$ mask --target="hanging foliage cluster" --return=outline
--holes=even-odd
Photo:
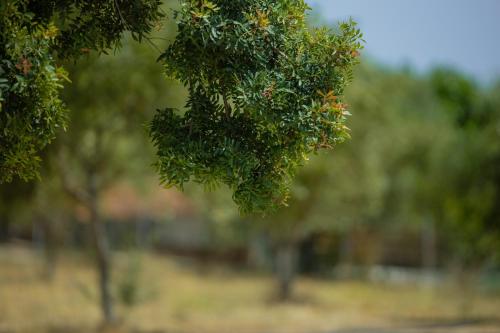
[[[65,70],[57,65],[58,60],[75,60],[80,56],[92,51],[103,52],[118,46],[124,32],[129,31],[135,39],[139,40],[152,29],[162,15],[159,10],[160,0],[94,0],[86,1],[64,0],[1,0],[0,5],[0,182],[9,181],[16,176],[26,180],[36,178],[39,162],[39,153],[54,137],[57,130],[65,126],[66,110],[59,96],[59,92],[68,76]]]
[[[291,179],[299,166],[303,165],[309,154],[332,147],[350,137],[345,123],[348,112],[342,98],[344,89],[351,79],[353,66],[358,63],[359,51],[362,47],[362,35],[352,21],[340,24],[335,31],[324,28],[311,29],[306,26],[305,18],[308,8],[303,0],[183,0],[181,9],[175,13],[178,25],[177,39],[160,57],[169,75],[183,82],[190,93],[185,110],[160,109],[151,125],[151,134],[158,151],[158,169],[164,185],[182,187],[187,181],[195,181],[211,188],[223,183],[233,190],[233,197],[242,212],[266,212],[286,203]]]

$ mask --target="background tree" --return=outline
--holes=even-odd
[[[404,187],[404,176],[398,173],[407,170],[402,165],[418,140],[418,133],[427,133],[421,111],[428,109],[430,102],[425,97],[432,93],[424,88],[424,84],[404,73],[388,73],[369,66],[363,66],[357,73],[359,80],[347,89],[348,98],[353,102],[350,107],[358,116],[352,119],[352,140],[333,152],[311,162],[313,166],[306,175],[299,176],[299,181],[291,201],[291,207],[276,216],[270,216],[270,227],[278,237],[286,237],[292,230],[295,235],[295,248],[312,235],[320,233],[335,234],[340,236],[337,255],[343,267],[343,274],[352,275],[352,264],[369,266],[378,260],[377,243],[372,244],[365,238],[364,244],[356,243],[356,237],[364,233],[376,240],[376,233],[382,228],[387,231],[390,226],[401,225],[404,207],[412,190]],[[393,94],[384,93],[394,90]],[[280,222],[273,221],[276,217]],[[306,181],[300,181],[304,176]],[[363,254],[356,257],[356,253]]]
[[[445,109],[455,130],[455,136],[450,148],[450,153],[441,160],[443,171],[447,176],[442,178],[441,186],[446,190],[443,196],[441,214],[443,222],[442,226],[443,232],[461,269],[476,271],[488,263],[496,260],[500,242],[499,215],[498,203],[500,199],[499,173],[500,155],[499,133],[498,129],[500,105],[496,96],[499,87],[493,87],[488,90],[481,90],[473,82],[457,72],[442,69],[434,72],[431,78],[431,82],[439,102]]]
[[[269,238],[274,256],[274,273],[276,277],[278,299],[282,301],[290,300],[293,293],[293,287],[298,268],[298,248],[305,239],[314,232],[328,228],[328,224],[315,223],[309,218],[317,207],[324,184],[328,175],[329,161],[326,156],[314,157],[309,165],[301,170],[293,183],[289,205],[272,214],[265,218],[252,221],[259,232],[264,231]]]
[[[366,179],[362,186],[355,186],[362,201],[339,200],[336,209],[342,213],[345,204],[352,209],[363,207],[361,214],[369,213],[362,219],[371,223],[366,224],[371,230],[382,229],[387,233],[397,228],[422,230],[422,258],[426,256],[425,251],[435,252],[433,241],[429,238],[434,222],[433,211],[439,204],[437,200],[440,194],[438,180],[441,176],[437,164],[448,149],[448,144],[454,135],[449,124],[448,118],[436,101],[426,79],[417,78],[410,72],[386,72],[366,67],[360,74],[361,82],[350,91],[354,103],[352,108],[363,114],[361,121],[353,120],[353,134],[355,141],[348,147],[357,159],[350,163],[358,172],[353,179]],[[435,253],[430,253],[427,261],[430,266],[435,259]],[[374,189],[372,198],[362,195],[372,193],[365,189]],[[374,88],[368,96],[365,92],[369,86]],[[380,80],[377,84],[373,84],[376,77]],[[335,179],[342,181],[340,174]],[[341,195],[344,191],[334,191]],[[362,148],[356,150],[356,144]],[[389,95],[385,91],[393,91]],[[346,191],[350,190],[346,187],[342,187]]]
[[[472,100],[464,103],[464,92],[457,92],[458,105],[452,106],[436,97],[438,90],[428,83],[436,78],[417,78],[409,72],[389,72],[365,65],[357,73],[357,80],[347,91],[348,99],[353,102],[350,107],[357,116],[352,119],[352,140],[328,155],[313,159],[311,166],[300,173],[293,187],[289,208],[269,216],[258,228],[267,232],[276,250],[283,244],[288,253],[276,256],[276,273],[281,286],[283,299],[288,297],[294,271],[300,270],[295,266],[297,249],[309,236],[323,232],[340,235],[342,239],[338,253],[344,275],[352,276],[351,264],[366,267],[379,262],[381,254],[379,245],[392,235],[415,234],[420,238],[420,263],[430,273],[437,267],[444,244],[451,244],[450,252],[468,262],[481,263],[479,253],[490,259],[495,252],[495,242],[499,239],[492,229],[485,229],[486,216],[494,210],[492,203],[496,167],[481,164],[495,162],[496,142],[494,137],[497,133],[493,101],[487,102],[481,117],[491,117],[484,123],[488,129],[474,126],[466,135],[450,113],[455,112],[463,105],[474,107],[478,100],[487,100],[470,94]],[[470,194],[477,206],[467,206],[462,195],[475,183],[484,195]],[[478,219],[465,215],[459,219],[451,216],[455,210],[450,210],[451,202],[455,203],[464,214],[474,214]],[[371,239],[364,237],[362,243],[356,239],[366,233]],[[474,169],[479,177],[473,179],[469,175]],[[484,152],[479,146],[489,146]],[[468,242],[461,237],[472,237]],[[477,241],[484,243],[484,247],[478,245]],[[446,81],[454,76],[446,75]],[[482,113],[471,109],[471,113]],[[459,184],[460,189],[453,187]]]
[[[2,185],[0,188],[0,243],[4,243],[10,240],[10,231],[13,224],[19,220],[20,213],[25,207],[26,202],[29,202],[31,197],[33,197],[35,191],[35,187],[32,183],[27,183],[17,180],[11,183]]]
[[[124,40],[121,52],[114,56],[92,57],[79,61],[77,65],[68,66],[73,74],[73,83],[64,92],[63,97],[71,111],[71,130],[60,135],[60,139],[52,156],[57,172],[54,176],[58,178],[66,193],[87,210],[92,243],[98,269],[101,303],[104,319],[110,323],[117,317],[113,308],[111,281],[111,251],[103,221],[100,205],[101,194],[118,180],[126,176],[141,175],[140,179],[144,180],[144,174],[153,161],[153,150],[148,148],[148,139],[145,124],[151,117],[155,105],[175,100],[175,88],[169,88],[168,83],[162,76],[158,65],[154,62],[156,50],[147,45],[140,45],[129,40]]]

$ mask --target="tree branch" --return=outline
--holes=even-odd
[[[70,197],[79,202],[85,205],[89,205],[90,201],[90,196],[87,192],[76,186],[69,180],[68,175],[68,170],[64,162],[64,155],[61,150],[58,155],[57,162],[57,166],[59,170],[59,177],[61,181],[63,189]]]
[[[222,95],[224,106],[226,118],[230,118],[232,111],[231,107],[228,101],[227,97],[225,93],[222,94]]]

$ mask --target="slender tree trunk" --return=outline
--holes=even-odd
[[[57,256],[57,241],[54,230],[53,226],[49,220],[43,216],[39,216],[37,223],[40,229],[41,239],[41,245],[44,257],[44,264],[42,272],[42,276],[45,280],[50,281],[54,278]]]
[[[106,324],[114,323],[116,318],[114,312],[113,302],[111,292],[111,258],[108,240],[104,226],[101,221],[98,206],[98,192],[94,175],[94,177],[90,177],[89,192],[90,224],[94,247],[98,272],[98,281],[100,293],[100,300],[102,313]]]
[[[353,269],[354,261],[354,246],[355,248],[354,232],[352,228],[350,228],[344,232],[342,239],[340,243],[339,256],[339,262],[338,266],[339,268],[338,273],[341,278],[352,278],[354,275]]]
[[[458,315],[461,320],[466,321],[470,319],[473,315],[474,306],[476,297],[476,292],[477,284],[479,277],[480,265],[474,265],[471,267],[466,267],[464,263],[460,263],[457,268],[455,273],[457,281],[457,287],[461,297],[459,301]]]
[[[422,267],[427,270],[433,270],[436,266],[437,261],[436,238],[436,233],[434,221],[431,219],[427,219],[423,224],[421,234],[422,260]]]
[[[278,281],[278,296],[281,301],[285,301],[290,300],[293,290],[293,285],[295,280],[296,272],[296,249],[294,244],[290,243],[279,245],[276,251],[276,273]]]
[[[10,236],[10,220],[8,216],[8,214],[1,214],[0,217],[0,243],[4,243],[8,241]]]
[[[432,285],[433,281],[433,274],[436,268],[437,262],[437,244],[436,229],[434,221],[432,217],[428,217],[422,224],[421,235],[422,266],[425,277],[425,285]]]

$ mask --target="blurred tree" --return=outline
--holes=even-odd
[[[330,165],[323,192],[320,196],[324,202],[319,205],[314,219],[321,220],[326,216],[335,229],[343,235],[340,253],[340,260],[349,276],[355,252],[364,252],[364,258],[358,258],[358,264],[369,265],[378,261],[379,255],[376,244],[370,244],[365,240],[364,244],[355,244],[356,235],[362,232],[380,239],[380,234],[382,229],[387,233],[409,222],[419,225],[421,219],[409,208],[415,188],[414,169],[422,169],[437,143],[433,141],[442,128],[443,123],[438,115],[431,116],[435,110],[431,91],[424,80],[417,79],[409,73],[399,72],[390,72],[371,65],[362,67],[357,73],[357,79],[347,92],[348,99],[352,101],[351,108],[356,116],[352,120],[352,141],[338,149],[330,158]]]
[[[64,91],[63,98],[72,111],[70,115],[71,130],[61,135],[57,150],[52,157],[57,165],[57,175],[66,192],[80,205],[86,209],[98,268],[102,311],[106,321],[111,322],[115,319],[111,291],[111,255],[105,228],[103,224],[100,203],[101,193],[121,177],[127,175],[139,181],[150,175],[144,172],[152,162],[153,150],[148,144],[147,131],[143,125],[150,119],[155,106],[182,95],[170,88],[169,83],[162,77],[160,68],[153,60],[156,55],[154,49],[145,45],[135,44],[128,39],[123,42],[122,51],[114,56],[91,57],[80,61],[77,65],[68,66],[73,74],[73,83]]]
[[[397,154],[399,147],[393,136],[397,135],[396,131],[404,131],[395,120],[401,112],[400,105],[390,100],[406,99],[397,94],[384,94],[403,82],[400,77],[391,75],[364,65],[358,72],[358,80],[346,91],[352,103],[351,108],[356,115],[352,121],[352,141],[336,150],[333,154],[323,155],[312,160],[311,165],[300,172],[292,191],[290,207],[274,215],[270,215],[267,222],[263,226],[271,236],[276,255],[275,266],[281,298],[286,299],[290,297],[297,260],[297,246],[309,236],[315,233],[335,230],[346,236],[342,246],[341,259],[345,265],[352,263],[352,255],[357,244],[353,244],[353,234],[361,228],[369,228],[373,223],[381,221],[388,189],[390,164]],[[411,89],[403,89],[401,94],[412,93]],[[414,82],[409,77],[406,81],[409,86]],[[376,77],[377,84],[372,83]]]
[[[500,199],[500,134],[499,130],[500,106],[497,96],[498,88],[487,89],[478,87],[472,80],[453,70],[441,68],[432,73],[429,80],[437,103],[448,120],[451,135],[446,135],[449,139],[442,154],[436,157],[428,172],[431,176],[421,173],[419,178],[432,182],[423,193],[427,199],[427,213],[431,213],[432,218],[436,221],[437,232],[446,244],[446,250],[454,267],[460,288],[463,292],[463,300],[461,306],[461,316],[467,316],[472,308],[474,291],[477,287],[478,273],[489,264],[498,264],[500,245],[500,216],[498,206]]]
[[[54,272],[56,257],[56,252],[61,234],[64,228],[57,224],[62,221],[61,216],[67,211],[64,205],[65,199],[58,186],[58,184],[54,184],[54,180],[47,171],[48,166],[45,163],[41,173],[48,176],[44,182],[39,182],[31,181],[27,182],[14,178],[12,182],[0,185],[0,243],[8,241],[11,235],[10,230],[12,226],[17,226],[17,232],[14,236],[23,236],[23,228],[25,233],[32,228],[31,236],[36,249],[41,251],[43,255],[42,277],[50,281]],[[47,150],[41,153],[47,157]],[[21,234],[18,233],[20,228]]]
[[[265,223],[258,225],[269,233],[276,250],[276,270],[282,298],[288,298],[293,280],[297,245],[315,233],[335,231],[343,235],[340,256],[344,274],[350,275],[355,252],[363,254],[364,258],[357,258],[359,264],[366,266],[375,263],[378,259],[377,246],[364,239],[363,243],[355,243],[356,236],[368,233],[381,240],[381,229],[384,233],[421,228],[423,265],[435,267],[437,260],[436,222],[443,217],[435,214],[442,206],[445,189],[443,184],[445,165],[442,159],[448,155],[455,136],[454,128],[445,110],[438,102],[426,78],[416,78],[411,73],[386,71],[371,65],[364,65],[357,72],[357,81],[345,92],[352,103],[350,107],[356,115],[352,120],[352,141],[340,147],[332,154],[313,159],[310,168],[303,168],[292,188],[291,207],[267,218]]]
[[[439,181],[442,177],[441,160],[448,152],[450,143],[454,136],[453,128],[446,113],[436,100],[426,78],[420,78],[408,72],[372,74],[370,81],[362,80],[367,85],[376,77],[381,79],[372,91],[372,100],[376,99],[376,103],[369,105],[367,100],[363,101],[363,92],[368,86],[362,87],[358,86],[357,97],[351,97],[357,102],[353,107],[361,112],[365,109],[371,115],[370,122],[378,124],[376,130],[364,122],[360,126],[358,136],[368,133],[370,145],[369,151],[364,151],[360,154],[376,154],[383,176],[383,194],[379,199],[380,205],[378,213],[374,216],[379,226],[384,226],[385,232],[395,228],[420,229],[422,266],[434,267],[437,259],[435,224],[439,217],[433,214],[439,206],[443,188],[440,188]],[[393,91],[386,95],[384,91]],[[363,163],[363,158],[358,162]]]
[[[252,219],[251,225],[240,221],[237,236],[224,222],[219,225],[235,243],[248,233],[248,227],[259,233],[265,231],[274,248],[276,275],[282,299],[290,296],[297,267],[297,247],[313,235],[340,234],[343,239],[340,252],[341,263],[367,266],[378,262],[382,255],[380,243],[392,236],[405,242],[405,234],[420,238],[420,247],[410,252],[415,261],[403,261],[399,264],[414,265],[420,263],[427,272],[431,272],[452,256],[470,266],[492,261],[497,252],[498,236],[498,208],[493,202],[498,201],[498,144],[499,126],[498,87],[481,90],[458,74],[467,88],[460,88],[452,99],[460,102],[441,101],[443,97],[455,94],[433,86],[437,79],[433,75],[418,77],[407,71],[389,71],[373,65],[364,65],[359,68],[356,80],[345,93],[352,103],[350,107],[356,115],[352,120],[352,141],[336,149],[334,153],[317,156],[300,172],[292,186],[290,207],[268,215],[264,220]],[[237,221],[234,211],[226,209],[228,200],[211,196],[215,220]],[[469,105],[468,118],[463,118],[462,105]],[[399,254],[384,252],[389,261]],[[442,80],[454,80],[454,75],[444,75]],[[412,249],[400,249],[400,253]]]
[[[29,202],[35,191],[35,185],[30,182],[25,182],[18,180],[16,180],[11,183],[0,186],[0,243],[7,242],[10,238],[10,229],[12,224],[16,221],[19,214],[25,206],[26,202]]]
[[[61,180],[58,176],[59,168],[53,156],[60,148],[61,143],[60,140],[54,144],[47,147],[40,153],[43,160],[42,167],[40,171],[41,181],[36,182],[32,181],[34,188],[34,193],[32,197],[25,201],[25,205],[30,207],[32,216],[31,221],[33,228],[38,236],[34,241],[37,245],[37,249],[43,251],[43,258],[42,277],[50,282],[55,274],[58,255],[64,240],[71,228],[71,224],[67,223],[72,219],[74,212],[74,208],[73,203],[62,188]]]
[[[385,225],[384,229],[401,226],[407,230],[417,225],[421,230],[421,264],[429,269],[435,268],[438,262],[437,242],[440,238],[448,248],[447,252],[464,268],[477,269],[493,259],[498,251],[500,236],[497,226],[499,217],[496,203],[499,199],[498,166],[499,157],[498,122],[500,111],[494,90],[480,89],[469,79],[457,72],[440,68],[427,77],[421,78],[402,73],[379,73],[373,76],[368,74],[365,67],[348,93],[348,97],[354,104],[350,107],[357,114],[352,123],[353,135],[352,146],[346,145],[337,151],[337,165],[341,165],[344,151],[355,146],[354,154],[360,154],[359,159],[343,165],[340,169],[350,172],[363,165],[367,166],[353,178],[362,180],[364,175],[372,175],[369,179],[381,181],[382,196],[377,200],[374,196],[364,204],[353,200],[352,210],[378,203],[381,204],[371,220]],[[350,207],[349,201],[341,200],[349,189],[360,189],[360,194],[370,193],[370,186],[366,183],[356,186],[334,164],[332,174],[343,175],[336,177],[347,184],[343,188],[339,182],[331,192],[338,197],[330,203],[339,216]],[[373,170],[378,164],[381,177],[374,177],[368,170]],[[345,215],[361,217],[361,213]],[[375,156],[376,160],[370,160],[368,156]],[[371,221],[366,216],[361,221]]]
[[[500,248],[500,210],[497,205],[500,200],[500,135],[499,131],[500,107],[497,87],[492,88],[490,92],[480,90],[471,80],[454,71],[442,69],[434,72],[432,76],[432,84],[440,103],[444,106],[455,126],[455,137],[448,154],[444,156],[441,162],[446,175],[439,184],[446,190],[442,203],[443,230],[446,234],[450,246],[456,258],[464,268],[477,269],[489,260],[494,260]]]
[[[328,161],[323,155],[322,158],[315,157],[313,161],[301,170],[297,176],[292,186],[291,197],[288,207],[280,209],[279,211],[262,219],[258,219],[254,222],[259,230],[264,230],[268,236],[272,244],[272,249],[274,253],[274,270],[277,278],[278,292],[277,294],[280,300],[285,301],[291,298],[293,289],[293,285],[297,271],[297,261],[298,257],[297,249],[301,241],[313,232],[318,230],[325,229],[325,225],[321,224],[312,225],[310,219],[312,212],[317,206],[325,180],[328,175]]]

